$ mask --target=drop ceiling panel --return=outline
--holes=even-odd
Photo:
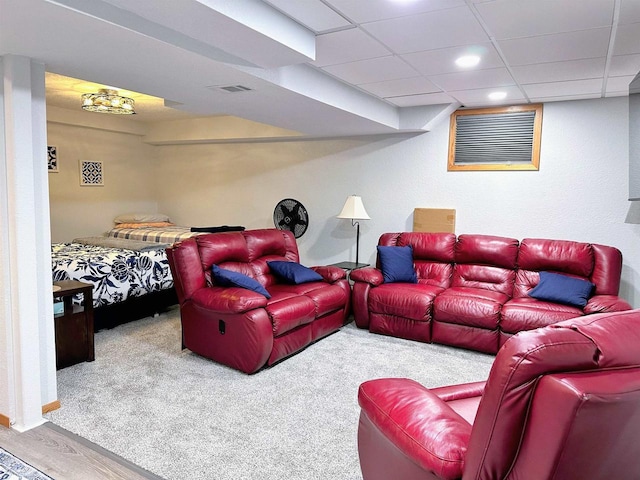
[[[324,66],[333,65],[368,59],[378,57],[388,56],[392,53],[379,42],[361,30],[356,28],[325,34],[318,36],[316,40],[316,60],[312,63],[317,66]]]
[[[603,83],[601,79],[582,80],[561,82],[555,82],[525,85],[524,84],[523,88],[529,97],[548,97],[572,95],[576,95],[593,94],[601,92]]]
[[[316,32],[320,32],[349,26],[350,22],[319,0],[267,0],[267,2],[312,30]]]
[[[386,100],[400,107],[409,107],[427,105],[432,105],[449,104],[455,101],[452,97],[444,93],[432,93],[430,94],[424,94],[394,97],[387,98]]]
[[[363,23],[392,18],[407,16],[437,10],[466,5],[464,0],[447,0],[409,1],[369,0],[327,0],[327,3],[339,10],[348,18],[357,23]]]
[[[615,55],[635,54],[640,52],[640,23],[633,23],[635,24],[622,25],[618,26],[617,31],[615,45],[613,53]]]
[[[348,82],[356,85],[396,79],[414,77],[418,75],[416,71],[396,56],[383,57],[344,64],[325,67],[324,70]]]
[[[454,92],[449,92],[449,95],[455,98],[464,106],[490,106],[499,104],[520,103],[527,101],[517,86],[501,87],[499,91],[507,93],[507,97],[499,102],[492,102],[488,99],[488,95],[498,90],[494,88],[488,89],[483,89],[469,90]]]
[[[601,27],[610,25],[613,16],[614,0],[508,0],[499,0],[477,5],[476,7],[490,30],[497,39],[504,39],[536,36]]]
[[[534,97],[529,99],[533,103],[543,103],[547,102],[568,101],[578,100],[593,99],[600,98],[600,94],[585,94],[581,95],[566,95],[543,97]]]
[[[609,42],[610,28],[601,28],[590,30],[508,40],[500,42],[501,48],[507,60],[512,66],[573,60],[587,58],[594,58],[606,56]]]
[[[634,74],[629,76],[613,77],[609,77],[607,81],[606,88],[606,93],[623,92],[628,95],[629,85],[634,78]]]
[[[405,17],[369,23],[361,26],[367,31],[396,53],[408,53],[426,50],[479,43],[485,43],[490,40],[468,7],[463,7],[441,10]]]
[[[421,73],[425,75],[431,75],[449,73],[463,70],[454,63],[458,57],[466,55],[477,55],[482,58],[477,68],[482,69],[504,67],[504,63],[491,43],[484,43],[484,44],[460,46],[405,54],[400,56]]]
[[[610,64],[609,75],[614,76],[634,75],[640,72],[640,54],[636,54],[634,55],[629,55],[613,56]]]
[[[521,84],[543,83],[548,82],[565,81],[578,79],[601,78],[604,74],[606,60],[605,56],[600,58],[578,60],[563,62],[553,62],[540,64],[517,66],[511,68],[517,82]]]
[[[621,4],[619,16],[619,21],[620,25],[623,25],[631,23],[640,23],[640,3],[636,0],[621,0]]]
[[[499,68],[495,69],[469,71],[431,76],[428,78],[445,91],[457,91],[467,89],[474,89],[513,85],[515,82],[506,68]]]
[[[365,90],[383,98],[438,92],[442,90],[423,77],[413,77],[415,78],[400,79],[361,85],[359,86]]]

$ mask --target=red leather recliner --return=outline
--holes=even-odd
[[[600,480],[640,478],[640,309],[584,316],[534,330],[519,333],[507,341],[498,353],[487,382],[428,389],[409,379],[377,379],[361,384],[358,395],[361,411],[358,434],[360,462],[364,480],[427,480],[431,479],[496,480]]]
[[[252,373],[267,365],[271,365],[340,328],[349,314],[350,298],[350,287],[344,270],[332,266],[312,267],[324,280],[294,285],[284,283],[270,272],[268,261],[300,261],[295,236],[291,232],[272,229],[201,235],[176,243],[166,250],[175,285],[180,307],[183,338],[183,346],[198,354],[247,373]],[[244,288],[219,286],[212,282],[212,264],[255,278],[271,294],[271,298]]]

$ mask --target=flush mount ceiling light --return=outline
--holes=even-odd
[[[491,100],[501,100],[505,99],[507,95],[506,92],[501,91],[497,91],[489,94],[488,97]]]
[[[108,89],[101,89],[96,93],[82,94],[82,108],[88,111],[100,113],[121,114],[128,115],[135,114],[134,107],[134,100],[127,97],[119,96],[116,90]]]
[[[467,55],[459,57],[454,61],[459,67],[466,68],[470,68],[476,66],[480,61],[480,56],[476,55]]]

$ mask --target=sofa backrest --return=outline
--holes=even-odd
[[[518,240],[512,238],[484,235],[463,235],[458,236],[455,246],[455,263],[451,287],[464,287],[481,288],[486,290],[495,291],[511,296],[515,278],[516,261],[518,253]]]
[[[378,245],[385,246],[412,246],[413,252],[414,264],[419,283],[423,283],[444,288],[450,287],[452,277],[456,236],[452,233],[433,233],[406,232],[402,233],[384,233],[379,240]],[[380,268],[379,259],[376,267]]]
[[[465,462],[463,479],[496,478],[640,478],[640,444],[637,440],[637,433],[640,429],[640,337],[640,309],[579,317],[535,330],[522,332],[510,339],[498,353],[492,367],[474,422]],[[553,471],[553,476],[542,473],[544,468]],[[573,473],[563,477],[558,472]]]
[[[293,232],[274,229],[263,229],[259,230],[247,230],[239,232],[225,232],[199,235],[176,243],[166,250],[172,270],[179,274],[173,278],[180,303],[189,298],[197,290],[211,284],[211,267],[215,264],[222,268],[245,274],[257,280],[264,286],[269,286],[277,281],[268,268],[267,262],[278,260],[299,261],[299,253]]]
[[[590,281],[596,285],[594,294],[618,295],[622,266],[622,253],[614,247],[570,241],[527,238],[521,241],[517,260],[519,269],[516,278],[513,297],[522,297],[527,296],[529,291],[539,283],[539,271],[548,271],[565,274]]]

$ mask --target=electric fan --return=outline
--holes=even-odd
[[[288,198],[279,201],[274,210],[273,217],[275,227],[280,230],[287,230],[293,232],[295,238],[301,237],[306,231],[308,227],[308,214],[306,208],[298,201],[294,199]]]

